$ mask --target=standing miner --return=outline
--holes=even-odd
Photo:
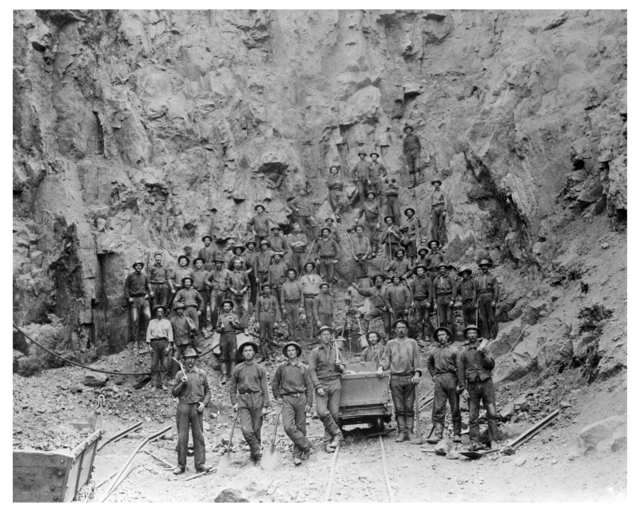
[[[280,303],[283,315],[287,324],[289,338],[293,340],[299,338],[300,330],[300,313],[304,307],[304,298],[302,285],[296,280],[297,276],[297,270],[290,268],[286,271],[287,281],[282,285],[281,292],[281,298]]]
[[[334,277],[334,267],[338,260],[341,250],[337,243],[331,236],[332,230],[326,226],[321,229],[321,238],[317,239],[316,244],[315,256],[319,271],[320,276],[327,282],[332,283],[336,281]]]
[[[199,292],[192,287],[193,279],[191,276],[185,276],[182,280],[183,288],[178,291],[175,297],[175,302],[180,302],[184,304],[186,308],[185,313],[192,320],[195,325],[197,330],[200,331],[200,318],[202,314],[204,306],[204,301]],[[197,353],[200,349],[196,347]]]
[[[353,246],[353,257],[356,264],[357,271],[356,274],[356,278],[364,278],[368,277],[368,259],[372,252],[371,245],[369,238],[364,235],[364,227],[358,223],[355,227],[356,235],[352,240]]]
[[[478,298],[477,304],[480,321],[480,326],[483,337],[489,339],[495,339],[498,332],[498,324],[495,313],[495,309],[499,298],[500,289],[499,284],[495,276],[490,273],[490,262],[485,259],[480,262],[481,275],[476,278]]]
[[[462,281],[458,283],[458,298],[462,303],[462,308],[465,325],[475,324],[475,316],[477,304],[477,284],[476,280],[472,278],[472,269],[463,266],[457,275],[462,276]]]
[[[166,374],[169,368],[168,361],[168,356],[170,349],[170,345],[174,342],[172,325],[164,316],[164,307],[159,305],[154,308],[155,318],[150,320],[147,330],[146,341],[150,348],[152,353],[151,370],[152,382],[155,381],[156,389],[168,390],[164,383],[166,379]]]
[[[480,344],[482,340],[478,338],[478,328],[474,325],[468,325],[463,333],[468,341],[468,345],[457,358],[458,385],[458,392],[462,391],[464,397],[468,399],[469,407],[469,435],[472,450],[478,449],[480,443],[479,420],[480,403],[481,399],[486,412],[491,449],[498,448],[497,442],[498,438],[495,391],[491,375],[495,362]]]
[[[374,277],[374,287],[368,288],[363,288],[359,287],[354,283],[351,284],[361,296],[369,297],[371,306],[364,316],[364,330],[369,331],[370,321],[376,318],[380,318],[383,324],[383,327],[386,338],[389,339],[391,324],[391,306],[386,297],[384,285],[386,278],[385,274],[379,274]]]
[[[273,260],[269,266],[268,277],[268,281],[271,285],[273,294],[277,301],[281,302],[281,293],[282,287],[286,280],[286,276],[287,266],[284,261],[282,261],[279,253],[275,253],[273,256]],[[279,304],[282,309],[283,304]]]
[[[288,247],[286,239],[282,235],[280,226],[277,224],[271,227],[271,235],[267,239],[268,242],[272,251],[283,259],[284,259],[288,251]]]
[[[320,285],[320,293],[315,298],[313,304],[314,319],[318,328],[322,326],[327,326],[333,329],[334,327],[334,315],[335,309],[334,300],[329,291],[329,284],[323,281]]]
[[[169,284],[171,276],[171,271],[162,265],[163,257],[162,252],[156,252],[154,256],[155,262],[148,269],[149,294],[152,299],[153,308],[158,305],[167,306],[170,297],[169,290]]]
[[[273,331],[275,323],[280,321],[280,314],[276,298],[272,294],[272,286],[268,283],[262,284],[262,294],[258,299],[256,309],[257,320],[259,325],[260,347],[260,353],[263,360],[267,359],[273,355]]]
[[[178,267],[173,271],[172,276],[171,283],[172,299],[175,300],[176,296],[176,292],[180,290],[184,287],[184,277],[192,278],[193,269],[189,267],[190,263],[190,259],[186,255],[182,255],[178,257]]]
[[[210,299],[211,313],[211,325],[216,327],[220,309],[221,311],[222,301],[228,299],[228,281],[231,273],[228,269],[223,268],[224,262],[221,255],[217,255],[214,261],[214,267],[208,274],[205,284],[211,291]]]
[[[297,196],[287,201],[287,206],[293,211],[290,219],[292,223],[298,223],[303,231],[309,238],[312,234],[311,218],[313,214],[313,205],[310,200],[306,195],[306,184],[305,187],[300,190]]]
[[[405,284],[401,283],[401,277],[398,275],[393,275],[391,284],[387,286],[384,293],[386,301],[391,307],[391,320],[394,325],[396,321],[400,319],[407,319],[412,300],[410,291]]]
[[[253,232],[255,236],[255,241],[258,246],[268,235],[271,221],[267,215],[266,216],[264,205],[259,204],[254,207],[256,214],[249,221],[247,225],[247,232]]]
[[[306,250],[308,242],[307,236],[301,232],[301,228],[298,223],[294,223],[292,231],[287,237],[287,242],[291,252],[290,268],[293,268],[297,274],[301,274],[303,270],[302,266],[304,258],[304,254]]]
[[[204,260],[199,257],[194,260],[195,269],[192,274],[193,280],[193,287],[201,296],[203,300],[203,304],[202,313],[199,326],[200,330],[200,334],[202,334],[204,329],[207,325],[207,313],[209,310],[209,301],[210,295],[206,283],[209,272],[203,268],[204,266]]]
[[[433,279],[433,292],[438,320],[438,327],[447,326],[451,328],[453,320],[453,315],[454,299],[457,295],[457,283],[451,276],[447,275],[447,263],[440,263],[438,267],[439,274]]]
[[[380,218],[380,209],[378,203],[375,198],[376,196],[375,192],[369,191],[366,195],[366,200],[363,201],[362,208],[359,218],[356,222],[359,223],[362,218],[364,218],[363,223],[365,230],[366,236],[370,238],[376,233],[380,226],[379,222]]]
[[[174,356],[176,360],[180,360],[187,349],[192,348],[195,350],[195,341],[197,334],[196,326],[190,318],[185,315],[185,305],[180,302],[176,302],[173,309],[176,313],[170,321],[173,333],[173,341],[169,346],[169,352],[175,352]],[[172,375],[176,374],[179,368],[177,363],[172,362]]]
[[[433,283],[426,273],[427,267],[420,264],[415,268],[416,277],[411,284],[412,300],[412,305],[415,309],[416,315],[416,321],[418,325],[419,332],[418,339],[423,340],[428,339],[431,335],[430,309],[433,303],[433,291],[432,287]]]
[[[189,434],[190,428],[194,447],[194,461],[197,474],[206,472],[205,464],[206,460],[205,447],[203,413],[211,398],[211,392],[205,371],[195,366],[197,355],[194,349],[188,348],[183,356],[186,368],[184,374],[181,370],[176,377],[176,383],[172,390],[172,395],[178,398],[176,419],[178,434],[178,465],[172,472],[177,475],[185,472],[187,458]]]
[[[445,263],[445,258],[442,252],[442,247],[439,241],[434,239],[429,242],[428,246],[431,252],[427,257],[427,267],[431,278],[434,279],[437,273],[437,269],[441,263]]]
[[[226,384],[227,378],[230,378],[236,365],[237,332],[241,330],[242,326],[237,315],[232,312],[234,305],[233,301],[225,299],[222,303],[222,312],[218,319],[216,327],[217,332],[220,333],[220,355],[222,379],[221,384]]]
[[[212,243],[213,240],[212,236],[208,234],[202,237],[204,245],[198,252],[197,256],[203,260],[205,270],[209,271],[213,269],[214,265],[215,256],[219,251]]]
[[[235,263],[235,269],[233,270],[228,278],[227,284],[229,289],[230,298],[237,307],[237,314],[240,323],[247,334],[248,320],[248,301],[249,279],[246,271],[242,270],[240,261],[236,260]]]
[[[405,255],[405,249],[399,249],[394,252],[395,259],[393,260],[386,266],[385,271],[392,277],[397,275],[402,278],[406,278],[411,274],[412,270],[410,261],[404,257]]]
[[[319,239],[321,236],[321,232],[324,227],[331,229],[331,235],[330,233],[331,238],[335,240],[339,245],[341,241],[339,233],[337,229],[333,227],[334,222],[334,218],[328,217],[324,219],[324,224],[316,229],[316,234],[315,239]]]
[[[255,265],[258,253],[256,251],[256,244],[254,240],[250,240],[245,244],[246,250],[243,256],[246,262],[247,270],[247,274],[250,284],[250,296],[249,300],[251,305],[255,305],[259,289],[257,285],[254,273],[255,271]]]
[[[358,189],[358,196],[360,201],[364,202],[366,196],[365,195],[370,178],[369,162],[365,160],[366,156],[366,153],[361,151],[358,155],[360,159],[354,167],[352,171],[353,175],[353,179]]]
[[[325,428],[323,443],[327,452],[334,452],[344,438],[337,424],[338,419],[341,388],[341,377],[346,367],[340,361],[336,346],[332,341],[332,329],[326,326],[322,326],[319,331],[320,337],[320,344],[312,350],[309,356],[309,371],[316,395],[316,410],[319,418]]]
[[[232,374],[230,389],[230,396],[233,409],[237,413],[243,435],[250,449],[250,460],[259,466],[262,457],[261,450],[261,429],[263,416],[267,414],[269,403],[269,397],[267,375],[263,366],[255,362],[254,357],[258,349],[257,343],[251,341],[246,341],[238,348],[245,360],[236,366]]]
[[[275,372],[272,382],[272,389],[274,397],[281,407],[281,413],[284,430],[293,443],[293,457],[294,465],[299,466],[302,461],[308,459],[313,445],[306,437],[306,416],[310,411],[313,405],[313,385],[308,369],[299,359],[302,353],[302,349],[299,344],[294,341],[289,341],[283,347],[282,351],[287,360],[279,364]]]
[[[451,345],[451,331],[445,327],[439,327],[434,332],[434,338],[438,345],[429,352],[427,359],[427,366],[434,383],[434,396],[432,418],[434,429],[432,436],[428,438],[427,442],[434,445],[441,440],[443,436],[447,400],[450,406],[453,425],[453,443],[461,443],[461,414],[459,404],[457,371],[459,353],[457,349]]]
[[[399,192],[399,188],[394,177],[389,179],[385,179],[384,184],[385,182],[384,192],[386,196],[387,210],[387,214],[393,217],[394,223],[397,225],[399,225],[401,221],[400,209],[398,199]]]
[[[383,185],[383,181],[386,177],[387,173],[385,166],[378,162],[379,154],[375,152],[370,154],[372,161],[370,165],[370,184],[368,190],[375,192],[381,212],[383,207],[383,197],[382,193]]]
[[[304,265],[305,269],[305,274],[299,279],[303,290],[304,300],[305,318],[307,325],[311,325],[311,329],[312,337],[315,339],[317,335],[317,326],[314,317],[314,312],[313,307],[315,298],[320,292],[320,286],[322,282],[322,278],[314,272],[316,266],[314,262],[309,261]]]
[[[147,275],[141,272],[145,264],[141,261],[136,261],[133,265],[134,272],[130,273],[127,277],[124,284],[124,293],[130,307],[131,327],[131,342],[141,349],[140,330],[144,332],[146,323],[148,323],[151,317],[149,302],[149,295],[150,287],[148,282]],[[140,327],[140,318],[143,317],[143,325]]]
[[[414,187],[417,186],[417,179],[416,174],[419,169],[419,164],[421,145],[419,138],[413,133],[415,129],[411,126],[406,126],[403,130],[406,134],[403,141],[403,150],[409,173],[413,176]]]
[[[330,175],[327,181],[327,186],[329,190],[328,199],[333,212],[338,222],[341,222],[341,214],[345,207],[345,202],[343,190],[344,190],[344,182],[339,175],[339,167],[334,165],[329,170]]]
[[[445,222],[446,218],[447,202],[444,194],[440,187],[442,183],[441,179],[437,176],[431,181],[435,188],[431,196],[432,220],[432,230],[431,235],[433,239],[437,240],[442,244],[444,244],[448,241]]]
[[[256,257],[254,270],[254,274],[258,287],[267,282],[268,282],[269,278],[268,274],[272,259],[273,253],[269,248],[269,242],[265,239],[260,242],[259,247],[259,251]]]
[[[408,260],[414,260],[417,255],[417,236],[422,227],[421,223],[415,214],[415,210],[412,207],[405,209],[405,216],[407,217],[404,224],[406,231],[407,242],[405,244]]]
[[[398,434],[395,441],[400,442],[407,441],[412,442],[416,439],[413,434],[414,409],[416,389],[422,372],[420,368],[420,352],[416,340],[407,337],[408,331],[408,322],[402,319],[397,321],[393,324],[397,334],[396,338],[389,341],[385,348],[377,371],[378,377],[382,378],[384,370],[391,370],[390,386],[398,428]]]

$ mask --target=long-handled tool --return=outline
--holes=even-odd
[[[180,367],[184,377],[188,376],[186,374],[186,373],[185,369],[182,363],[173,357],[172,358],[175,362],[179,364]]]
[[[276,468],[280,462],[279,453],[275,451],[277,433],[281,411],[281,407],[279,407],[276,416],[275,423],[270,446],[262,461],[262,467],[265,469],[272,470]]]
[[[218,471],[220,472],[225,469],[230,465],[231,461],[231,451],[234,431],[238,417],[237,411],[233,421],[232,426],[230,433],[228,445],[227,450],[223,455],[218,465]]]
[[[421,433],[420,424],[420,410],[419,401],[418,386],[416,383],[415,388],[414,410],[415,430],[415,439],[410,444],[423,444],[426,442]]]

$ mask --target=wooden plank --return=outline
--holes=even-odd
[[[27,467],[38,466],[36,467],[48,466],[66,469],[72,458],[67,453],[59,452],[45,452],[33,450],[17,450],[13,452],[13,463],[14,467]]]
[[[22,492],[14,490],[13,495],[13,503],[39,503],[48,502],[48,503],[60,501],[60,493],[52,492],[47,493],[31,492]]]

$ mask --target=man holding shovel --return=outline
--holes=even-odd
[[[269,399],[267,375],[264,367],[253,360],[259,346],[254,341],[246,341],[239,348],[244,358],[243,362],[237,365],[233,371],[230,386],[230,397],[234,412],[238,412],[238,417],[243,435],[250,449],[250,460],[258,466],[262,458],[261,447],[261,437],[262,417],[266,415],[269,404]]]
[[[492,449],[497,449],[498,432],[496,418],[495,392],[491,374],[496,362],[485,350],[486,340],[478,337],[479,331],[477,325],[468,325],[463,333],[468,341],[468,345],[458,358],[457,362],[458,380],[458,389],[469,402],[469,435],[472,451],[480,448],[479,420],[480,403],[481,399],[487,412],[489,438]]]
[[[313,387],[308,368],[299,360],[302,350],[298,343],[291,341],[284,344],[283,353],[288,360],[278,365],[272,381],[272,389],[274,397],[282,408],[281,414],[285,432],[294,444],[293,449],[293,461],[296,466],[300,465],[303,460],[308,460],[312,445],[306,437],[306,414],[310,412],[313,402]]]
[[[236,365],[237,332],[241,331],[242,326],[236,314],[232,313],[235,304],[230,300],[226,300],[222,302],[222,313],[219,317],[216,327],[216,331],[220,334],[220,346],[221,354],[220,354],[222,378],[221,384],[225,385],[228,378],[230,378]]]
[[[179,372],[176,377],[176,383],[172,390],[172,395],[178,398],[178,404],[176,417],[178,434],[178,464],[173,473],[177,475],[185,472],[187,457],[189,434],[190,427],[194,446],[194,460],[197,473],[205,472],[205,442],[203,432],[203,412],[211,397],[211,392],[205,371],[194,366],[198,355],[193,348],[187,348],[183,355],[186,367]]]

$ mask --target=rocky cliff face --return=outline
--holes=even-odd
[[[324,180],[332,163],[351,169],[360,150],[377,151],[401,185],[400,206],[417,205],[418,215],[429,219],[429,181],[436,171],[445,176],[443,188],[451,200],[449,258],[467,264],[487,247],[501,265],[508,298],[502,321],[525,295],[514,288],[517,269],[527,269],[530,286],[567,269],[563,246],[577,218],[610,215],[616,227],[626,219],[626,12],[605,11],[14,11],[14,320],[21,325],[45,323],[52,314],[63,319],[59,343],[76,351],[117,349],[127,342],[127,315],[121,287],[134,259],[162,249],[172,262],[179,253],[196,251],[202,234],[242,233],[256,201],[264,202],[275,221],[287,223],[285,200],[306,186],[322,218],[330,213]],[[402,127],[412,123],[425,148],[426,182],[411,191],[402,156]],[[350,210],[342,225],[350,225],[360,211]],[[605,235],[611,227],[599,222]]]

